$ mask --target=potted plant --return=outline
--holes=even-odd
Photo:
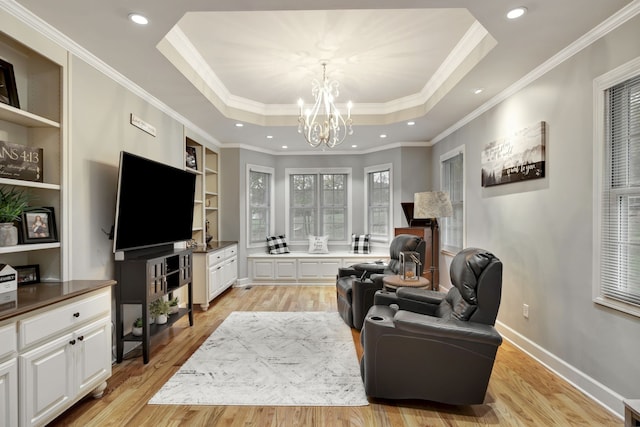
[[[28,194],[23,190],[19,190],[14,187],[4,187],[0,189],[0,246],[12,246],[18,244],[18,231],[13,222],[20,221],[22,213],[28,204],[29,198]]]
[[[162,297],[150,304],[150,310],[151,314],[155,319],[155,323],[159,325],[167,323],[168,318],[167,317],[169,313],[169,302],[165,301]]]
[[[179,309],[179,300],[177,296],[169,301],[169,314],[174,314],[178,313]]]
[[[139,317],[134,321],[132,331],[132,335],[137,336],[142,336],[143,330],[143,321],[141,317]]]

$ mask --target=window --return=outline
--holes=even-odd
[[[372,240],[376,241],[387,242],[391,233],[391,210],[392,202],[391,179],[391,164],[365,168],[366,186],[365,190],[366,214],[366,233],[370,234]]]
[[[440,219],[440,226],[442,245],[442,249],[452,253],[456,253],[463,249],[464,244],[464,147],[463,146],[441,156],[441,190],[449,194],[453,209],[453,216]]]
[[[248,228],[247,233],[249,246],[260,244],[264,244],[266,237],[273,234],[273,178],[274,174],[272,168],[248,165],[248,199],[247,203],[248,209]]]
[[[288,228],[288,236],[291,241],[306,241],[309,235],[328,235],[330,241],[346,242],[350,226],[349,201],[350,185],[350,170],[324,170],[320,171],[310,170],[288,170],[286,172],[289,182],[287,196],[287,201],[289,208],[287,220]]]
[[[594,124],[594,151],[596,182],[596,203],[593,208],[596,221],[594,241],[594,301],[640,317],[640,58],[635,61],[596,79],[594,83],[597,118]]]

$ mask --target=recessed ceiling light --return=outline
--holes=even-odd
[[[354,144],[350,146],[353,148],[357,148],[357,146],[358,145]]]
[[[266,138],[269,139],[273,139],[273,136],[271,135],[267,135]]]
[[[414,121],[411,121],[407,122],[407,125],[410,126],[414,126],[415,124],[415,122]]]
[[[484,89],[482,88],[477,88],[473,90],[473,93],[477,95],[478,94],[482,93]]]
[[[242,127],[245,125],[242,123],[236,123],[235,126],[238,127]]]
[[[518,7],[511,10],[507,13],[507,18],[510,19],[516,19],[522,16],[527,12],[527,8],[525,7]]]
[[[287,149],[289,147],[287,145],[283,145],[282,147],[283,149]]]
[[[382,134],[381,133],[380,138],[387,138],[387,135],[386,134]]]
[[[148,20],[145,16],[137,13],[132,13],[127,17],[133,22],[140,25],[147,25],[149,21]]]

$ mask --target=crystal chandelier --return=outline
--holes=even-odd
[[[300,109],[300,115],[298,119],[298,133],[302,133],[310,146],[315,148],[323,144],[330,148],[332,148],[342,143],[347,135],[353,135],[351,112],[352,104],[350,100],[347,105],[347,118],[345,119],[335,105],[333,100],[339,96],[339,84],[336,80],[328,81],[326,77],[326,63],[323,62],[323,77],[320,83],[316,78],[312,82],[312,93],[315,99],[314,107],[306,110],[303,115],[303,108],[304,104],[301,98],[297,101]]]

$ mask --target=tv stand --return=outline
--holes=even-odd
[[[192,254],[191,249],[174,249],[172,245],[132,251],[122,252],[122,259],[117,259],[115,264],[117,285],[115,290],[116,302],[116,359],[119,364],[123,360],[124,342],[142,342],[144,364],[148,363],[151,337],[161,331],[166,329],[185,315],[189,315],[189,325],[193,326]],[[181,308],[177,314],[170,315],[166,325],[149,324],[149,304],[158,299],[167,296],[172,299],[172,293],[183,287],[188,286],[188,299],[186,308]],[[140,305],[142,314],[143,326],[142,336],[135,336],[130,333],[124,334],[123,313],[124,306],[129,304]]]

